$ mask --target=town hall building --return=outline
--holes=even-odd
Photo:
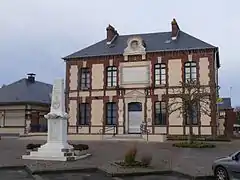
[[[216,134],[217,120],[217,108],[216,103],[218,82],[219,54],[218,48],[203,41],[180,30],[175,18],[171,23],[171,32],[163,32],[140,34],[120,35],[114,27],[109,25],[106,30],[106,38],[99,42],[63,58],[66,64],[66,107],[70,117],[69,121],[68,132],[72,134],[111,134],[114,130],[116,134],[137,134],[141,133],[141,124],[145,122],[150,134],[181,135],[188,134],[189,130],[189,125],[184,117],[177,111],[169,113],[167,106],[172,100],[173,89],[182,88],[180,82],[184,82],[188,80],[194,80],[202,86],[207,88],[209,92],[209,105],[210,115],[200,114],[193,120],[193,132],[197,135],[207,135]]]

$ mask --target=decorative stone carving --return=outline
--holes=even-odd
[[[128,56],[131,55],[142,55],[142,59],[145,59],[146,57],[146,52],[142,38],[138,36],[133,36],[135,37],[130,37],[127,42],[127,46],[124,50],[123,56],[124,56],[125,61],[129,60],[128,59]]]
[[[48,113],[48,114],[43,116],[47,119],[61,119],[59,118],[65,119],[69,119],[69,115],[66,113],[65,113],[61,116],[57,114],[53,113]]]
[[[135,98],[136,97],[145,98],[145,94],[139,91],[135,90],[131,91],[129,93],[125,94],[125,97],[128,98]]]

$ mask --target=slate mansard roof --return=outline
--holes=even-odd
[[[115,39],[111,45],[107,45],[107,39],[103,40],[83,49],[63,58],[65,60],[76,58],[91,57],[97,56],[116,55],[123,54],[124,50],[127,46],[127,42],[130,37],[133,36],[137,36],[141,37],[146,45],[146,52],[152,52],[171,51],[199,49],[216,49],[218,48],[214,46],[194,37],[182,31],[179,31],[178,36],[176,40],[172,40],[171,37],[171,32],[164,32],[154,33],[140,34],[124,35],[120,35]]]
[[[33,82],[29,82],[28,78],[24,78],[20,80],[8,85],[4,86],[0,89],[0,104],[21,104],[26,103],[45,104],[51,104],[51,100],[52,86],[53,85],[37,81]]]

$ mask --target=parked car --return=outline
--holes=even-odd
[[[226,157],[215,160],[212,166],[212,169],[217,180],[231,180],[240,179],[240,151],[236,151],[238,152],[233,153]]]

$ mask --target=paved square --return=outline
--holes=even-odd
[[[31,140],[9,139],[11,138],[5,139],[3,138],[0,142],[0,147],[1,151],[0,156],[0,166],[27,165],[29,166],[31,170],[45,170],[80,168],[93,167],[100,166],[113,161],[118,160],[122,160],[126,151],[135,143],[129,142],[97,141],[81,141],[75,141],[72,143],[85,143],[89,145],[92,156],[89,158],[72,162],[62,162],[44,161],[22,160],[21,155],[25,154],[25,148],[28,143],[44,143],[44,141]],[[139,151],[138,154],[139,155],[146,153],[151,153],[153,156],[152,165],[161,168],[162,164],[165,163],[165,166],[177,171],[191,175],[197,176],[206,175],[212,174],[211,169],[212,162],[218,157],[225,156],[239,149],[240,145],[239,141],[234,141],[232,142],[217,143],[217,147],[212,149],[184,149],[172,147],[171,142],[163,143],[156,143],[136,142],[136,147],[137,145]]]

